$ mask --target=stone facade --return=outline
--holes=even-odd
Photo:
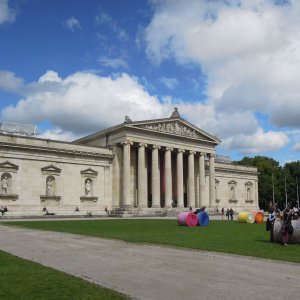
[[[206,206],[208,210],[212,210],[231,207],[235,210],[258,209],[257,169],[219,162],[215,157],[215,147],[219,144],[220,140],[181,118],[176,109],[171,118],[133,122],[127,117],[124,123],[95,133],[70,143],[21,136],[0,134],[0,174],[1,182],[0,205],[9,207],[9,213],[13,215],[40,215],[45,206],[49,212],[61,215],[81,215],[86,214],[101,215],[106,214],[106,210],[119,214],[129,213],[135,215],[165,214],[169,211]]]

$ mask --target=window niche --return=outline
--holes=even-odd
[[[96,179],[97,181],[98,172],[92,169],[93,168],[89,168],[82,171],[81,172],[82,192],[83,196],[80,196],[80,201],[83,202],[96,202],[98,201],[98,197],[96,197],[94,193],[95,189]]]
[[[236,198],[236,190],[237,182],[233,180],[232,179],[229,183],[228,181],[229,195],[229,203],[237,203],[238,200]]]
[[[41,168],[43,179],[44,177],[44,188],[45,194],[41,195],[40,198],[41,202],[46,205],[51,204],[59,204],[62,197],[58,195],[57,177],[61,175],[61,169],[58,168],[53,165],[50,165],[43,168]]]
[[[254,202],[253,195],[253,183],[250,182],[250,181],[245,184],[245,201],[246,203],[250,203],[250,204]]]
[[[15,188],[15,175],[17,172],[19,168],[18,166],[8,161],[5,162],[1,163],[0,164],[0,177],[1,183],[0,196],[0,200],[8,200],[15,201],[18,199],[18,195],[14,192]]]

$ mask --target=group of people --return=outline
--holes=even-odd
[[[0,208],[0,212],[2,216],[8,211],[7,207],[5,205],[4,208],[1,204]]]
[[[229,209],[229,207],[226,211],[226,216],[228,220],[233,220],[233,216],[234,212],[232,208]],[[223,221],[224,217],[225,210],[223,207],[221,210],[222,218]]]
[[[298,220],[299,218],[299,209],[296,207],[292,207],[292,203],[288,203],[285,209],[281,211],[276,203],[273,206],[272,201],[269,206],[269,213],[268,218],[266,224],[266,230],[271,232],[270,233],[270,241],[274,243],[274,223],[276,218],[278,218],[283,221],[282,222],[281,232],[283,245],[287,245],[289,240],[289,236],[292,234],[294,229],[292,225],[292,220]]]

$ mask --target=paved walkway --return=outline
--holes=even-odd
[[[122,241],[82,236],[62,233],[23,229],[5,226],[0,224],[0,249],[20,257],[25,258],[82,278],[100,285],[119,291],[137,299],[153,299],[157,300],[180,299],[265,299],[299,299],[300,264],[296,264],[237,256],[190,250],[186,250],[157,246],[128,243]]]

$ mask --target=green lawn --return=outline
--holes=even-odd
[[[205,250],[229,253],[250,256],[295,262],[300,263],[300,249],[299,245],[289,245],[286,248],[279,244],[269,242],[269,232],[265,232],[265,224],[255,224],[239,223],[235,221],[211,221],[208,227],[194,227],[178,226],[177,220],[131,219],[118,219],[116,220],[87,220],[65,221],[25,221],[4,223],[7,224],[21,226],[37,229],[57,231],[111,238],[120,239],[126,241],[138,243],[152,243]]]
[[[109,300],[113,299],[118,300],[130,299],[109,289],[102,288],[96,285],[56,270],[42,266],[36,263],[19,258],[1,251],[0,252],[0,299],[11,300],[18,300],[22,299],[27,300],[58,300],[56,299],[64,300],[88,300],[105,299]]]

